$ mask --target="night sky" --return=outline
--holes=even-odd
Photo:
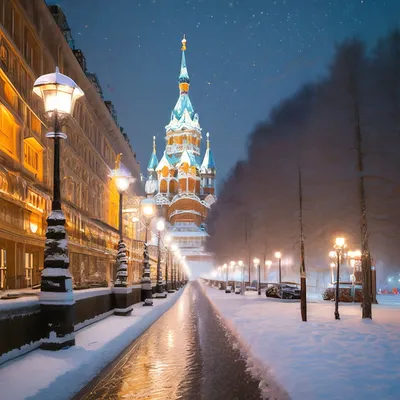
[[[302,84],[323,77],[337,42],[355,35],[361,37],[370,45],[391,28],[398,27],[400,19],[400,0],[146,0],[60,0],[48,2],[61,5],[68,19],[77,48],[81,48],[87,58],[88,70],[97,73],[106,99],[112,100],[117,110],[119,122],[128,133],[144,173],[151,152],[153,135],[157,135],[158,155],[160,159],[164,148],[165,125],[169,122],[171,111],[178,98],[178,78],[181,54],[180,48],[183,32],[187,39],[186,59],[191,80],[190,97],[195,110],[199,114],[204,140],[207,130],[211,135],[212,147],[217,164],[219,180],[223,179],[237,160],[246,156],[247,137],[258,122],[267,119],[271,109],[282,100],[296,91]]]

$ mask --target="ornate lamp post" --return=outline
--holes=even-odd
[[[275,256],[278,260],[279,276],[279,283],[283,282],[282,281],[281,266],[281,262],[282,256],[281,252],[275,252]]]
[[[67,244],[67,234],[65,228],[65,216],[61,207],[60,168],[60,139],[66,139],[67,135],[61,132],[62,126],[66,124],[73,111],[76,100],[84,95],[82,91],[72,79],[60,73],[57,67],[55,72],[41,76],[34,83],[33,92],[42,99],[44,106],[44,115],[53,130],[45,135],[54,140],[53,197],[51,211],[47,219],[44,267],[42,274],[40,298],[41,313],[42,313],[47,331],[47,336],[42,342],[41,348],[51,350],[58,350],[75,344],[74,329],[74,301],[72,283],[72,276],[68,269],[69,263]]]
[[[152,290],[150,272],[150,266],[148,248],[148,233],[150,225],[151,220],[155,212],[154,203],[152,199],[143,199],[141,202],[141,212],[145,219],[145,237],[143,257],[143,273],[141,281],[141,299],[144,303],[143,306],[153,306],[152,294]]]
[[[134,181],[134,180],[130,173],[121,167],[121,161],[122,153],[117,156],[115,164],[115,169],[111,171],[109,177],[114,180],[119,196],[119,218],[118,227],[119,233],[118,252],[116,261],[117,265],[117,270],[114,283],[114,287],[127,287],[128,267],[127,263],[128,259],[126,252],[126,245],[123,239],[123,220],[122,216],[123,206],[123,195],[128,190],[130,183]]]
[[[164,246],[166,250],[166,254],[165,273],[165,277],[166,285],[165,290],[168,292],[170,292],[168,286],[168,281],[169,275],[168,270],[170,262],[170,248],[172,239],[170,235],[168,233],[164,238]]]
[[[334,247],[336,252],[337,267],[336,287],[335,294],[335,309],[334,316],[335,314],[335,319],[339,320],[340,319],[339,310],[339,290],[340,272],[340,268],[341,258],[343,255],[344,250],[346,246],[344,237],[338,237],[335,239],[335,243]],[[335,252],[331,252],[330,255],[331,255]]]
[[[156,225],[157,233],[157,281],[156,288],[157,298],[164,298],[167,296],[164,293],[163,281],[161,265],[161,234],[164,230],[165,228],[165,224],[164,220],[160,219],[161,220],[158,220]]]
[[[258,291],[258,295],[261,295],[261,291],[260,278],[261,274],[260,273],[260,260],[258,258],[254,258],[253,262],[255,266],[258,270],[258,283],[257,287]]]
[[[172,288],[174,291],[177,290],[177,284],[176,280],[177,276],[176,272],[177,264],[177,260],[179,251],[178,247],[174,242],[171,246],[171,249],[173,253],[172,262],[172,274],[173,278],[172,283]]]

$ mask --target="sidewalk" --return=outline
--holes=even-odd
[[[184,289],[180,289],[177,293],[169,294],[166,299],[154,299],[154,307],[143,307],[141,303],[133,305],[133,313],[129,316],[112,316],[86,327],[76,333],[76,345],[68,349],[55,352],[38,349],[6,363],[0,367],[0,375],[1,399],[9,400],[35,399],[39,400],[69,399],[76,393],[133,341],[140,335],[178,300]]]
[[[279,299],[271,299],[251,293],[244,295],[228,294],[202,284],[203,289],[228,326],[233,331],[245,350],[249,369],[260,379],[272,377],[288,392],[292,400],[351,400],[355,399],[370,400],[382,399],[389,400],[399,399],[400,387],[400,309],[397,304],[387,304],[373,306],[373,320],[361,320],[360,303],[341,303],[339,308],[341,320],[334,320],[334,302],[309,301],[308,306],[308,322],[301,322],[299,301],[283,301]],[[267,388],[268,398],[275,398],[274,388]]]

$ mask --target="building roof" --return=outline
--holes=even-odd
[[[215,174],[216,172],[216,166],[212,152],[210,146],[209,134],[208,131],[206,135],[207,137],[207,148],[203,161],[201,165],[200,171],[203,173]]]
[[[159,163],[159,161],[156,154],[156,149],[155,136],[153,136],[153,149],[147,168],[148,171],[151,172],[155,171]]]

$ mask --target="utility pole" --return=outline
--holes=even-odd
[[[307,317],[306,284],[306,275],[304,251],[304,241],[303,218],[303,204],[302,185],[302,181],[301,170],[299,167],[299,203],[300,209],[299,213],[300,233],[300,268],[301,290],[301,313],[302,321],[307,322]]]

